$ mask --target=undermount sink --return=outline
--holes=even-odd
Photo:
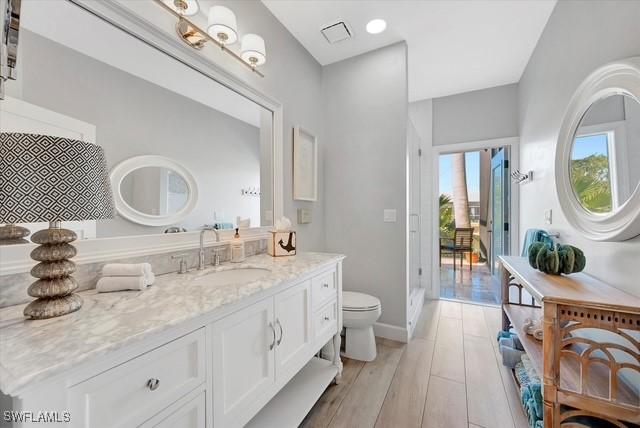
[[[207,285],[225,285],[235,283],[252,282],[263,278],[269,275],[271,271],[267,269],[259,268],[240,268],[234,269],[210,272],[198,278],[197,280],[204,282],[206,281]]]

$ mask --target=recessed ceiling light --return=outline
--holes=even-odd
[[[386,29],[386,23],[387,22],[382,19],[373,19],[367,23],[366,28],[367,32],[371,33],[372,34],[378,34],[382,32]]]

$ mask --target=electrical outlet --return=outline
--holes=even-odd
[[[397,213],[396,209],[384,209],[383,217],[383,221],[385,222],[389,222],[394,223],[397,221]]]
[[[546,209],[544,213],[544,219],[546,224],[551,225],[552,223],[552,209]]]

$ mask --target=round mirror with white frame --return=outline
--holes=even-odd
[[[189,171],[178,163],[166,157],[153,155],[146,155],[129,158],[114,167],[110,175],[116,207],[120,215],[133,222],[149,226],[163,226],[175,224],[183,219],[192,212],[197,203],[198,193],[196,181]]]
[[[577,228],[587,238],[600,241],[620,241],[640,235],[640,56],[605,65],[588,76],[575,93],[566,112],[559,135],[556,158],[556,186],[561,207],[570,224]]]

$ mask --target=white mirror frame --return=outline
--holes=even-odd
[[[150,226],[167,226],[175,224],[179,222],[192,212],[197,203],[198,197],[198,189],[196,180],[190,172],[184,167],[178,163],[166,157],[157,155],[145,155],[128,158],[116,165],[110,172],[110,177],[115,205],[119,214],[125,218],[135,223]],[[146,167],[158,167],[168,169],[177,173],[183,178],[187,185],[189,194],[186,204],[182,209],[175,213],[164,215],[154,215],[145,213],[137,210],[123,199],[120,189],[121,183],[128,174],[134,171]]]
[[[604,65],[592,73],[583,81],[574,94],[567,108],[559,133],[556,151],[555,176],[557,192],[561,208],[569,223],[577,229],[587,238],[598,241],[620,241],[629,239],[640,235],[640,186],[637,186],[628,200],[614,212],[610,214],[594,214],[582,207],[571,186],[570,166],[574,136],[584,115],[592,104],[606,97],[617,94],[631,97],[640,103],[640,57],[632,57]]]

